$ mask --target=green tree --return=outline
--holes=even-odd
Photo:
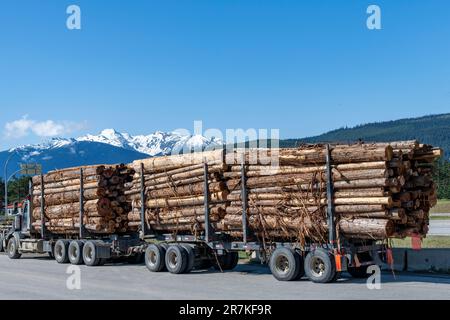
[[[435,181],[437,185],[438,197],[440,199],[450,199],[450,162],[446,160],[441,159],[440,161],[437,161],[434,174],[434,181]]]

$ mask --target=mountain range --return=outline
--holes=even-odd
[[[0,164],[4,164],[9,157],[10,159],[8,166],[9,176],[20,167],[20,163],[40,163],[44,172],[52,170],[84,165],[99,164],[105,164],[128,163],[138,159],[177,153],[196,151],[201,151],[209,147],[223,145],[222,141],[213,138],[207,139],[200,135],[184,135],[174,132],[167,133],[159,131],[149,135],[141,135],[133,136],[127,133],[121,133],[113,129],[106,129],[97,135],[88,135],[77,138],[54,138],[41,144],[20,146],[0,153]],[[3,170],[1,170],[0,177],[4,176]]]
[[[55,138],[37,145],[27,145],[0,152],[0,159],[1,169],[6,160],[11,157],[8,167],[9,175],[19,168],[19,163],[42,163],[44,173],[51,170],[83,165],[101,164],[128,163],[138,159],[169,154],[173,152],[181,152],[200,151],[211,147],[223,145],[222,141],[213,138],[208,139],[200,135],[184,135],[174,132],[158,132],[148,135],[139,135],[133,136],[127,133],[120,133],[113,129],[107,129],[96,135],[88,135],[77,138]],[[369,142],[376,141],[392,141],[417,139],[422,142],[443,148],[446,153],[447,160],[450,153],[450,114],[442,114],[415,118],[365,124],[350,128],[342,128],[328,132],[318,136],[295,139],[287,139],[279,141],[281,147],[294,147],[304,143],[333,142],[351,142],[361,140]],[[0,177],[3,177],[3,170],[0,171]]]

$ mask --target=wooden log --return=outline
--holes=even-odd
[[[75,185],[73,186],[69,186],[67,187],[50,189],[48,190],[44,188],[44,191],[45,195],[55,194],[68,192],[79,191],[80,189],[80,185]],[[98,187],[98,183],[96,182],[90,182],[92,183],[88,183],[84,186],[85,190],[92,189],[97,189]],[[41,194],[41,189],[38,187],[33,187],[33,196],[40,196]]]
[[[193,197],[173,198],[166,198],[150,199],[146,201],[146,207],[149,208],[174,207],[192,206],[196,206],[200,205],[204,203],[204,196],[191,196]],[[225,201],[228,193],[224,191],[221,192],[211,193],[211,197],[210,202],[212,203]],[[133,200],[133,206],[140,207],[141,202],[139,198],[139,200]]]
[[[275,166],[275,167],[268,165],[245,165],[247,172],[257,171],[261,171],[266,172],[269,174],[273,174],[272,171],[276,174],[281,173],[277,169],[287,173],[312,173],[320,171],[326,172],[326,166],[322,165],[323,166],[301,166],[303,167],[295,166]],[[361,170],[368,169],[387,169],[388,167],[385,161],[372,161],[374,162],[351,163],[337,164],[332,166],[334,170],[338,172],[343,171]],[[233,172],[241,172],[241,164],[231,166],[230,171]]]
[[[386,219],[365,219],[355,218],[353,219],[341,219],[339,222],[339,230],[344,234],[363,235],[367,235],[375,239],[380,239],[387,238],[393,235],[395,231],[395,227],[394,223],[390,220]]]
[[[189,179],[190,178],[201,177],[203,180],[204,174],[204,168],[183,172],[171,175],[164,175],[156,178],[152,175],[145,175],[145,180],[148,186],[162,184],[173,181]],[[208,172],[211,174],[224,171],[224,165],[215,165],[208,167]]]
[[[95,165],[91,166],[84,166],[59,170],[51,171],[44,175],[44,183],[50,183],[65,180],[72,180],[78,178],[80,173],[80,169],[83,168],[85,176],[89,176],[101,174],[105,167],[104,165]],[[35,176],[32,178],[33,186],[37,186],[41,184],[40,176]]]
[[[70,203],[79,201],[80,197],[80,191],[70,191],[68,192],[58,193],[46,195],[44,196],[45,202],[47,206],[57,205]],[[86,201],[99,199],[96,189],[88,189],[84,191],[84,198]],[[41,196],[33,196],[33,205],[35,208],[40,207],[41,200]]]
[[[235,150],[226,154],[226,164],[230,165],[241,164],[242,154],[245,154],[245,159],[247,163],[254,165],[266,165],[272,163],[276,160],[280,165],[295,165],[309,163],[318,164],[325,163],[326,157],[326,153],[325,146],[310,146],[293,149],[265,149]],[[331,157],[335,163],[348,163],[357,162],[380,161],[390,161],[393,156],[393,149],[390,145],[382,146],[355,144],[351,145],[334,146],[331,152]]]
[[[202,164],[206,160],[207,163],[210,162],[216,163],[224,158],[222,149],[219,150],[209,151],[185,154],[151,158],[142,160],[137,160],[132,163],[132,166],[136,172],[140,172],[141,168],[142,163],[146,172],[153,173],[164,171],[172,170],[192,165]]]
[[[247,183],[247,188],[261,188],[277,186],[279,187],[283,187],[287,185],[298,185],[299,188],[303,190],[317,190],[319,189],[326,190],[325,177],[322,177],[320,181],[316,181],[304,179],[298,177],[286,176],[273,177],[269,176],[267,177],[248,178]],[[336,181],[334,184],[335,190],[347,189],[366,188],[387,187],[398,186],[400,181],[396,178],[378,178],[376,179],[348,180],[349,181]],[[230,191],[235,190],[240,188],[240,179],[235,179],[227,181],[227,186]]]
[[[301,198],[301,195],[297,198],[291,198],[293,197],[278,199],[271,199],[267,200],[261,199],[254,199],[250,196],[250,201],[249,205],[253,206],[310,206],[308,205],[316,206],[319,204],[323,205],[327,204],[327,199]],[[369,198],[340,198],[334,199],[334,205],[383,205],[387,207],[392,207],[393,203],[391,197],[373,197]],[[242,201],[234,201],[230,198],[232,206],[238,206],[242,205]]]

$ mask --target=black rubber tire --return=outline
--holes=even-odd
[[[165,260],[166,254],[166,250],[163,246],[156,244],[152,244],[147,247],[145,254],[145,263],[147,268],[152,272],[161,272],[165,270],[166,269]]]
[[[185,273],[188,263],[189,258],[186,249],[179,245],[170,246],[166,252],[165,261],[166,267],[169,272],[173,274],[181,274]]]
[[[4,250],[3,240],[4,240],[2,235],[0,235],[0,252],[3,252]]]
[[[188,263],[186,269],[184,273],[189,273],[194,269],[195,261],[195,253],[194,249],[191,245],[187,244],[182,244],[181,246],[185,249],[188,255]]]
[[[239,256],[238,252],[228,252],[224,257],[225,263],[226,264],[222,267],[224,271],[229,271],[235,269],[239,261]]]
[[[84,242],[77,240],[75,240],[70,242],[68,249],[68,255],[70,263],[74,265],[80,265],[84,263],[83,258],[83,250]]]
[[[68,252],[69,242],[64,240],[58,240],[55,245],[53,250],[56,262],[60,264],[65,264],[69,263],[69,257]]]
[[[218,255],[213,257],[212,261],[212,265],[215,270],[220,271],[224,271],[228,270],[228,267],[227,262],[228,264],[227,254],[223,254],[225,255]]]
[[[299,256],[294,250],[289,248],[282,247],[275,250],[272,254],[270,259],[269,266],[273,276],[280,281],[292,281],[296,280],[301,269]]]
[[[100,265],[101,259],[97,257],[97,253],[96,246],[95,242],[91,241],[87,241],[84,245],[83,250],[83,261],[86,266],[90,266],[91,267]]]
[[[337,272],[335,262],[333,255],[324,249],[320,248],[309,252],[305,260],[304,267],[306,275],[310,280],[316,283],[329,283],[335,281]]]
[[[347,272],[354,278],[361,279],[365,279],[369,278],[371,274],[368,274],[367,271],[370,266],[368,264],[367,266],[355,267],[349,267],[347,268]]]
[[[53,251],[53,247],[51,252],[47,252],[49,258],[53,260],[55,259],[55,257]]]
[[[299,272],[295,280],[300,280],[304,277],[305,277],[304,260],[303,255],[296,251],[297,256],[298,254],[299,260]]]
[[[7,249],[8,257],[13,260],[20,259],[21,255],[18,250],[18,245],[16,240],[13,236],[12,238],[10,238],[8,242]]]

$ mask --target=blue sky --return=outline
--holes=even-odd
[[[339,1],[183,0],[137,1],[99,0],[41,1],[1,0],[0,8],[0,150],[19,144],[37,142],[56,133],[67,136],[76,136],[112,127],[133,134],[146,134],[158,130],[168,131],[179,128],[193,129],[193,120],[203,120],[205,128],[277,128],[283,138],[313,135],[343,126],[429,114],[450,112],[450,2],[401,0],[391,1]],[[80,5],[82,30],[66,29],[66,7],[72,4]],[[367,8],[370,4],[380,5],[382,30],[368,30],[366,26]],[[10,130],[19,119],[29,129],[14,137]]]

